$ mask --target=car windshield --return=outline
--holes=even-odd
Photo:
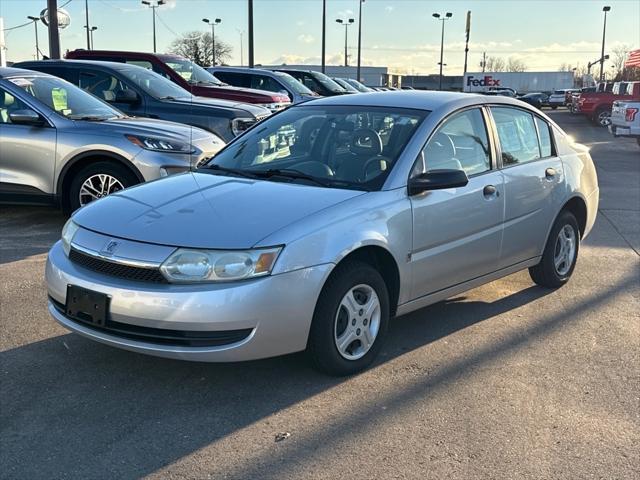
[[[361,92],[368,92],[373,91],[367,87],[356,80],[354,79],[345,79],[345,81],[352,85],[356,89]]]
[[[125,77],[151,96],[158,99],[189,99],[191,96],[189,92],[166,78],[147,69],[140,67],[130,67],[119,70]]]
[[[8,77],[9,81],[21,88],[26,92],[54,110],[58,114],[71,119],[92,120],[103,120],[125,116],[123,113],[112,107],[90,94],[66,81],[55,77],[43,76]]]
[[[307,87],[287,73],[281,72],[273,72],[280,82],[286,85],[289,89],[298,94],[302,95],[317,96],[317,94],[309,89]]]
[[[277,181],[284,181],[338,188],[366,190],[379,190],[420,123],[429,112],[420,110],[364,106],[316,106],[304,105],[284,111],[256,125],[214,157],[203,169],[212,173],[238,175]]]
[[[332,79],[347,91],[354,93],[358,93],[358,90],[353,86],[343,79],[339,78]]]
[[[209,72],[203,68],[191,61],[186,59],[176,58],[164,58],[164,63],[177,73],[190,84],[199,85],[221,86],[225,84],[218,79]]]
[[[310,76],[320,83],[326,88],[333,92],[345,93],[345,89],[338,84],[329,77],[319,72],[310,72],[308,75]]]

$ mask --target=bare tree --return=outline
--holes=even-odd
[[[169,48],[171,52],[188,58],[197,64],[203,67],[212,65],[212,38],[210,33],[204,33],[196,31],[192,31],[184,34],[180,37],[173,41]],[[223,64],[231,58],[232,46],[220,40],[216,36],[215,43],[215,56],[217,64]]]
[[[558,71],[561,72],[568,72],[572,71],[574,67],[571,64],[567,63],[563,63],[559,66]]]
[[[501,72],[505,71],[506,65],[504,59],[499,57],[491,56],[486,57],[486,62],[484,66],[486,71],[491,72]],[[482,69],[483,65],[481,60],[480,65]]]
[[[631,50],[630,45],[622,44],[612,49],[613,54],[610,60],[613,64],[614,76],[616,80],[620,80],[623,78],[625,69],[624,65],[627,59],[629,51]]]
[[[527,67],[523,60],[513,57],[509,57],[508,62],[507,60],[506,71],[509,72],[525,72],[527,69]]]

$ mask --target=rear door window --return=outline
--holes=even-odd
[[[535,117],[536,126],[538,131],[541,154],[542,157],[549,157],[553,155],[553,147],[551,139],[550,127],[548,123],[539,117]]]
[[[216,71],[212,73],[217,79],[230,85],[247,88],[249,88],[251,84],[251,75],[236,72]]]
[[[533,115],[527,111],[514,108],[504,107],[491,107],[492,114],[494,119],[497,130],[501,148],[502,163],[504,167],[511,166],[537,160],[541,158],[540,147],[536,128]]]

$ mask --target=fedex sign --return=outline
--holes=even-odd
[[[500,86],[500,79],[494,79],[491,75],[487,75],[482,78],[478,79],[471,75],[467,77],[466,86],[469,87],[471,86],[476,87],[491,87]]]

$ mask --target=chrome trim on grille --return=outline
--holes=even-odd
[[[80,246],[71,241],[71,247],[76,250],[90,257],[107,262],[125,266],[150,269],[158,269],[162,263],[143,261],[113,256],[108,256],[104,255],[99,252]]]

